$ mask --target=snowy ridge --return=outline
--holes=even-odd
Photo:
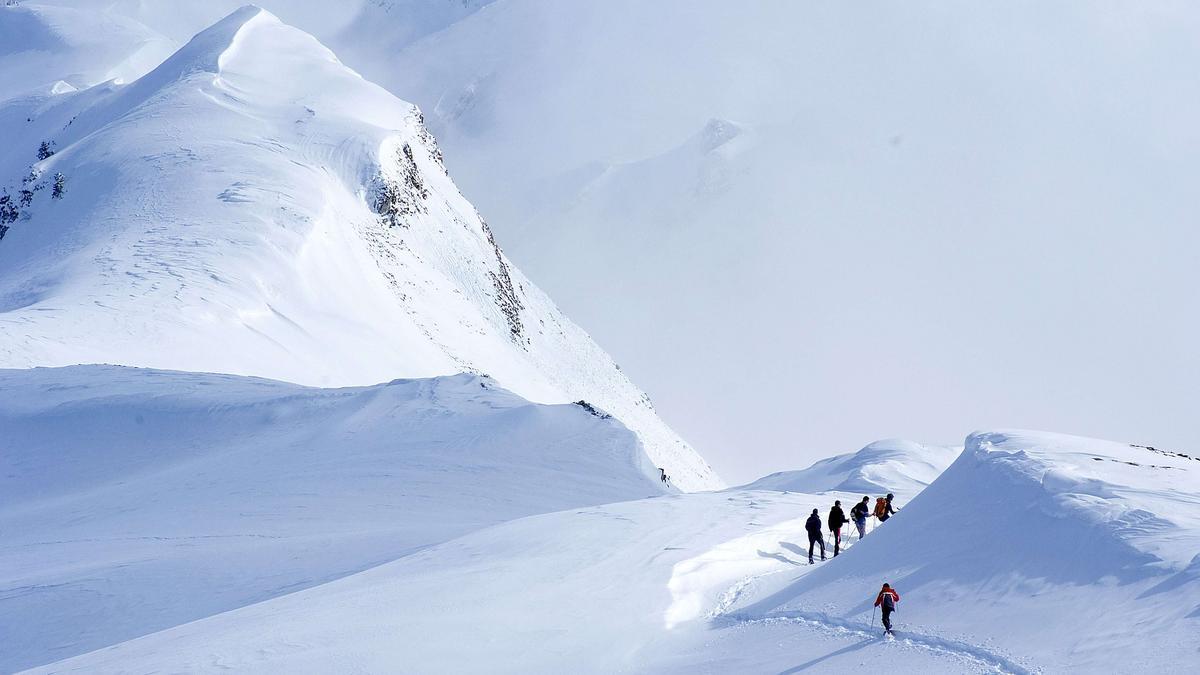
[[[959,459],[909,505],[833,565],[780,586],[730,613],[748,618],[809,616],[817,607],[839,621],[863,622],[871,613],[869,599],[884,579],[901,589],[900,633],[941,637],[961,643],[990,645],[990,653],[1030,671],[1079,672],[1153,670],[1197,658],[1186,635],[1200,613],[1200,579],[1196,573],[1200,528],[1200,460],[1183,453],[1041,432],[1004,431],[973,433]],[[904,602],[905,590],[920,600]],[[1072,629],[1086,616],[1086,628]]]
[[[962,449],[925,445],[900,439],[874,441],[858,451],[821,460],[804,470],[779,472],[765,477],[745,486],[743,488],[814,493],[829,492],[844,492],[880,496],[891,491],[901,501],[909,501],[930,484],[958,457]]]
[[[346,389],[314,389],[254,378],[96,366],[0,372],[0,560],[0,634],[5,635],[0,671],[7,672],[56,660],[329,581],[500,522],[539,513],[664,494],[635,437],[615,420],[600,418],[575,405],[543,406],[529,403],[482,377],[466,375]]]
[[[253,375],[318,386],[363,385],[400,377],[429,377],[464,372],[484,373],[530,400],[551,403],[585,400],[616,416],[638,434],[655,466],[665,467],[681,489],[720,487],[710,468],[658,418],[648,400],[596,344],[508,261],[486,224],[453,184],[418,110],[345,68],[321,43],[256,7],[243,7],[203,32],[154,70],[128,86],[105,85],[76,93],[15,101],[0,109],[0,118],[22,120],[0,182],[17,187],[30,172],[42,181],[0,243],[0,367],[110,363],[176,370]],[[63,176],[65,196],[51,199],[50,176]],[[43,140],[58,154],[33,162]]]
[[[1039,483],[1043,492],[1038,505],[1043,512],[1061,521],[1076,521],[1114,545],[1124,548],[1129,556],[1141,558],[1147,563],[1140,571],[1162,570],[1179,571],[1194,562],[1200,545],[1200,457],[1144,446],[1114,443],[1041,432],[1007,431],[976,433],[967,438],[967,449],[978,463],[991,465],[1015,482],[1021,479]]]

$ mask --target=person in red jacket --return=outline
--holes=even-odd
[[[882,620],[886,634],[891,635],[892,631],[890,616],[892,612],[896,610],[896,604],[900,599],[897,591],[891,587],[888,583],[884,583],[881,590],[876,599],[874,606],[881,608]]]

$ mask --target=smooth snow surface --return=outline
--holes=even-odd
[[[268,415],[285,401],[304,429],[328,429],[328,420],[311,414],[313,403],[332,398],[345,421],[394,409],[398,387],[407,406],[391,420],[426,426],[418,438],[474,438],[459,416],[474,418],[473,429],[499,426],[512,433],[565,437],[527,426],[531,414],[589,430],[565,438],[610,448],[579,472],[543,460],[579,457],[561,447],[516,456],[515,469],[484,479],[467,466],[486,455],[466,452],[454,472],[382,467],[420,445],[328,443],[323,434],[305,440],[281,439],[259,454],[251,437],[228,452],[200,453],[184,438],[187,462],[147,462],[139,447],[120,453],[133,480],[102,482],[7,509],[61,550],[44,554],[28,540],[4,550],[22,565],[29,602],[16,616],[37,618],[58,593],[104,589],[152,569],[189,569],[197,579],[162,579],[136,587],[123,618],[158,617],[175,596],[229,575],[248,589],[250,576],[225,572],[232,547],[243,558],[263,545],[321,551],[331,564],[303,590],[99,649],[30,672],[421,672],[582,672],[713,673],[844,672],[861,669],[903,673],[1189,672],[1200,657],[1193,635],[1200,617],[1198,459],[1175,452],[1044,433],[994,432],[973,434],[959,460],[888,522],[874,527],[862,542],[849,535],[844,555],[809,566],[803,520],[816,507],[824,518],[834,495],[738,489],[715,493],[676,494],[534,515],[488,526],[519,511],[603,497],[606,490],[662,494],[638,467],[628,432],[577,407],[532,407],[471,377],[341,391],[306,390],[268,405],[234,405],[226,415]],[[60,405],[72,399],[98,400],[80,381],[116,381],[140,396],[100,398],[129,411],[181,412],[178,402],[152,395],[147,380],[180,390],[170,377],[203,382],[206,395],[250,403],[287,384],[180,374],[70,369],[17,374],[51,392],[76,382],[41,407],[8,403],[28,421],[49,425],[69,413],[86,419],[89,405]],[[901,590],[896,640],[882,640],[870,604],[883,579]],[[386,553],[370,535],[393,532],[392,561],[358,573],[347,561],[363,551]],[[215,476],[237,475],[236,466],[284,473],[279,487],[264,488],[254,470],[225,489]],[[284,564],[250,555],[252,570],[321,568],[305,556]],[[25,662],[51,661],[61,643],[21,624],[43,648]],[[396,514],[424,501],[428,509],[415,538]],[[85,568],[44,564],[70,551],[105,562]],[[255,544],[221,538],[222,525],[241,534],[264,532],[282,538]],[[372,477],[381,488],[391,482],[400,495],[376,488],[344,501],[338,494]],[[404,494],[413,476],[430,482],[422,500]],[[296,460],[328,456],[312,447],[342,447],[333,463]],[[462,536],[439,542],[427,533],[461,527]],[[290,478],[311,470],[322,479],[308,488]],[[25,484],[51,463],[25,462]],[[149,414],[142,423],[151,439],[162,420]],[[285,579],[264,575],[277,584],[259,592],[277,596]],[[185,501],[201,516],[190,518],[172,506]],[[586,480],[600,466],[611,472],[604,480]],[[131,544],[133,529],[157,538]],[[373,435],[395,438],[381,419]],[[477,492],[457,494],[464,475]],[[523,499],[518,507],[503,504],[502,494]],[[443,413],[422,413],[436,400]],[[104,437],[74,423],[89,438]]]
[[[0,636],[0,673],[77,654],[348,575],[484,527],[533,514],[667,493],[634,436],[614,419],[602,419],[575,405],[537,406],[501,389],[490,379],[466,375],[347,389],[312,389],[268,380],[98,366],[0,372]]]
[[[821,460],[804,470],[775,473],[746,485],[745,489],[757,489],[816,493],[830,490],[878,497],[892,492],[899,501],[908,501],[935,480],[958,456],[962,449],[925,445],[900,439],[890,439],[873,442],[858,451]]]
[[[618,417],[640,436],[651,459],[686,490],[721,486],[705,462],[657,417],[648,397],[628,380],[609,357],[506,259],[485,223],[452,182],[418,110],[352,72],[315,39],[255,7],[244,7],[201,33],[148,74],[127,86],[108,84],[77,92],[16,98],[0,108],[6,152],[0,160],[0,177],[14,194],[26,183],[39,187],[0,243],[0,368],[102,363],[259,376],[317,386],[366,385],[398,377],[430,377],[466,371],[488,375],[529,400],[550,403],[584,400]],[[50,181],[60,173],[66,185],[62,200],[51,197]],[[38,146],[49,141],[58,154],[37,162]]]

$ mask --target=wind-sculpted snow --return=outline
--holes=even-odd
[[[932,483],[958,456],[962,449],[927,445],[899,439],[874,441],[858,451],[821,460],[804,470],[781,472],[767,476],[747,485],[744,489],[758,489],[815,493],[824,492],[858,493],[878,497],[890,492],[895,494],[898,502],[907,502]]]
[[[612,414],[637,433],[655,465],[665,467],[681,489],[702,489],[721,485],[705,462],[658,418],[648,399],[600,348],[509,262],[484,221],[454,185],[418,110],[352,72],[315,39],[255,7],[243,7],[198,35],[148,74],[125,86],[111,83],[72,93],[21,98],[0,106],[10,150],[0,158],[0,187],[19,189],[31,174],[42,188],[17,213],[0,243],[0,368],[102,363],[259,376],[317,386],[365,385],[400,377],[430,377],[462,372],[485,373],[529,400],[551,403],[585,400]],[[54,156],[38,158],[40,142],[56,149]],[[54,177],[60,176],[66,191],[52,198]]]
[[[0,372],[0,636],[0,673],[49,662],[335,579],[502,521],[534,514],[666,493],[633,435],[614,420],[600,418],[575,405],[536,406],[500,388],[490,379],[468,375],[345,389],[314,389],[256,378],[89,366]]]
[[[34,670],[38,672],[195,672],[223,667],[241,672],[325,673],[342,671],[444,673],[774,672],[803,660],[803,652],[775,656],[774,669],[743,667],[762,654],[743,654],[675,670],[670,666],[680,651],[702,647],[710,638],[708,613],[725,603],[728,588],[741,585],[746,576],[800,570],[795,549],[809,495],[734,492],[691,494],[565,511],[518,520],[474,533],[332,583],[178,627]],[[895,651],[882,646],[871,653],[868,665],[903,673],[906,666],[925,666],[928,672],[964,673],[962,660],[926,650],[898,662]]]
[[[753,617],[804,615],[816,608],[842,620],[860,620],[871,612],[870,600],[882,581],[891,582],[903,594],[897,615],[900,634],[937,635],[963,643],[991,645],[991,651],[1031,670],[1083,672],[1167,671],[1200,657],[1193,638],[1200,612],[1200,582],[1195,555],[1200,548],[1200,461],[1184,453],[1054,434],[1015,431],[973,434],[960,458],[920,496],[838,561],[737,609],[741,615]]]
[[[806,565],[804,518],[812,507],[826,513],[832,496],[752,490],[677,495],[540,515],[484,529],[343,579],[49,665],[37,672],[194,671],[219,667],[258,672],[392,671],[401,666],[417,672],[564,672],[745,673],[881,671],[898,673],[1185,672],[1197,656],[1191,635],[1200,616],[1196,562],[1185,559],[1197,541],[1195,459],[1174,452],[1047,434],[1008,432],[973,435],[955,464],[895,516],[834,559]],[[896,641],[883,640],[870,604],[884,579],[901,589]],[[1078,509],[1080,499],[1096,508]]]

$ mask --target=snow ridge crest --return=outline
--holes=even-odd
[[[247,5],[238,9],[192,38],[187,44],[144,78],[160,84],[183,78],[195,72],[207,72],[218,74],[225,68],[231,57],[235,55],[247,32],[258,25],[281,23],[274,15],[255,5]]]

